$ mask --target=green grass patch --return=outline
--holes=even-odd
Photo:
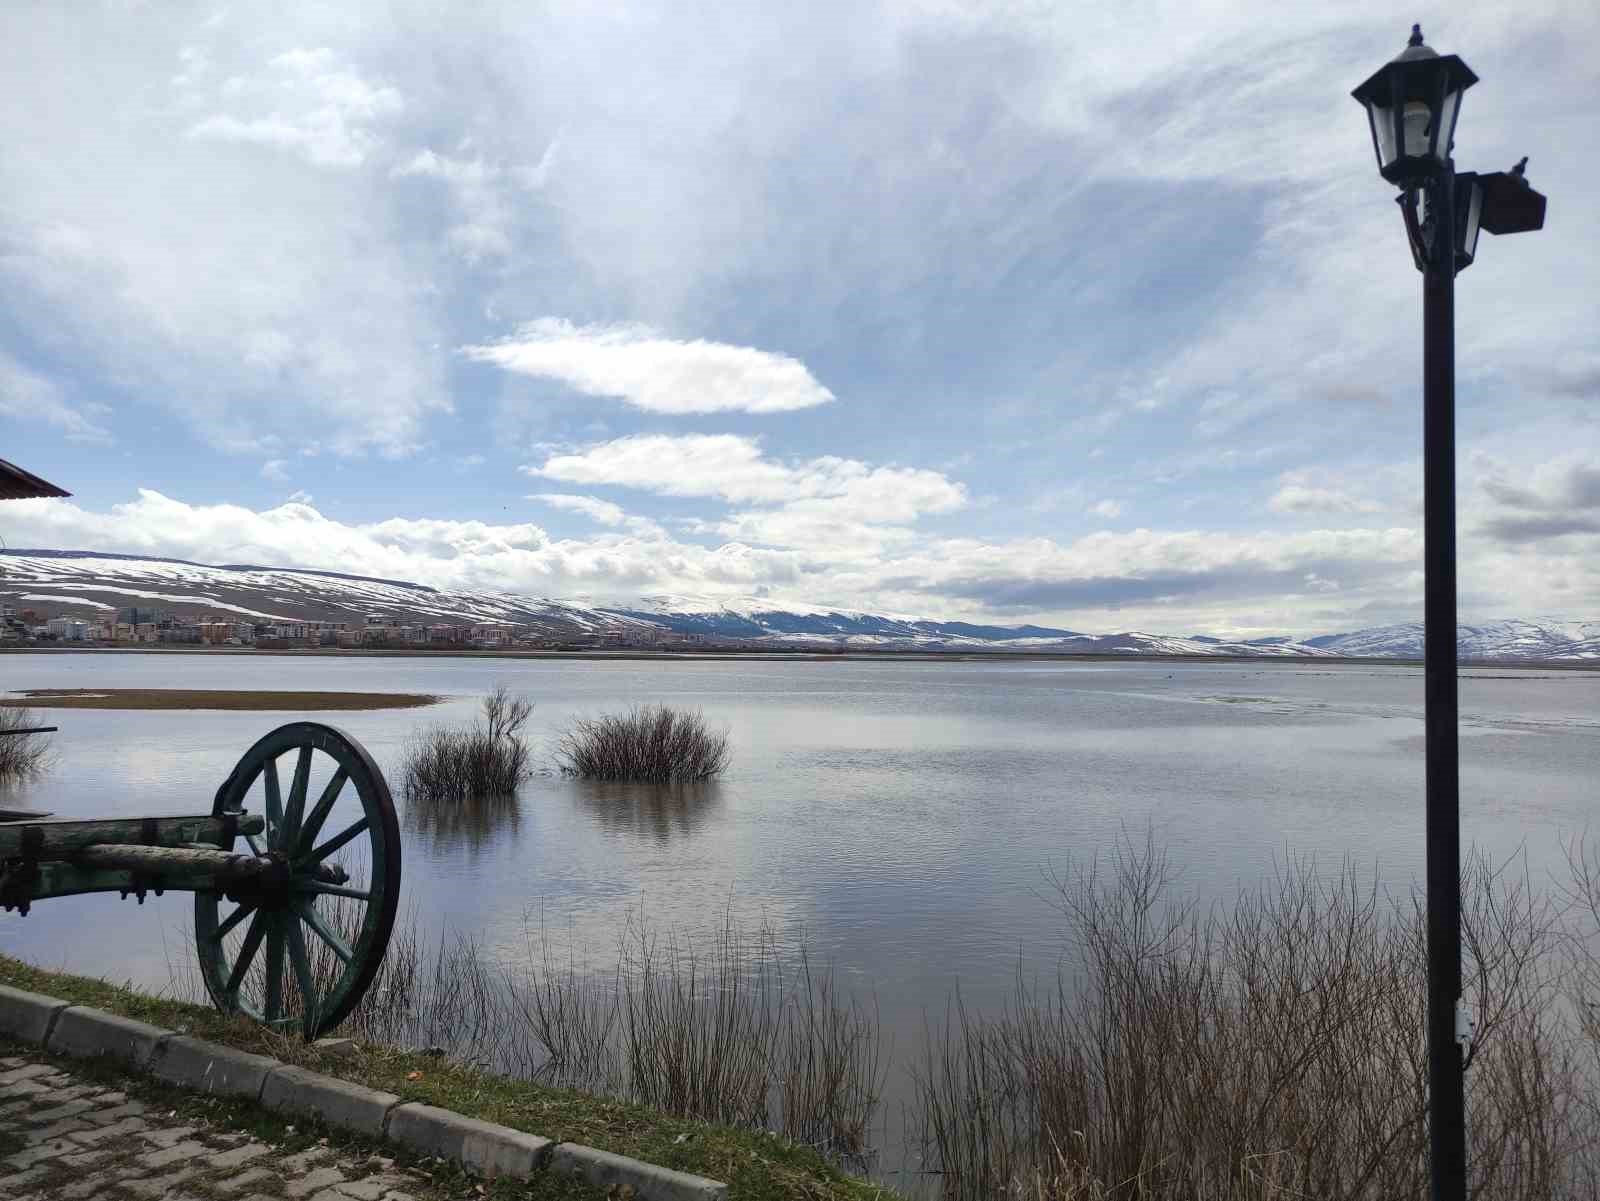
[[[319,1072],[555,1140],[576,1142],[728,1183],[731,1198],[752,1201],[893,1201],[895,1194],[871,1183],[845,1175],[814,1150],[772,1136],[671,1117],[637,1104],[498,1076],[418,1051],[371,1045],[346,1058],[327,1057],[297,1039],[281,1036],[245,1019],[100,980],[47,971],[0,954],[0,983],[86,1005],[313,1069]],[[529,1193],[525,1191],[506,1195],[588,1198],[592,1193]]]

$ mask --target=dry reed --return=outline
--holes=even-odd
[[[978,1016],[955,1000],[941,1021],[929,1024],[914,1078],[923,1137],[948,1197],[1124,1198],[1265,1201],[1269,1198],[1421,1198],[1428,1193],[1424,1023],[1425,915],[1419,898],[1386,899],[1347,868],[1326,880],[1305,862],[1290,862],[1266,887],[1242,893],[1231,909],[1203,911],[1173,899],[1166,858],[1149,842],[1119,847],[1108,876],[1092,865],[1052,880],[1077,956],[1047,990],[1021,980],[1005,1013]],[[1592,1090],[1560,1001],[1563,936],[1557,908],[1510,875],[1473,856],[1464,875],[1465,998],[1478,1023],[1467,1078],[1472,1196],[1513,1198],[1590,1197],[1595,1180]]]

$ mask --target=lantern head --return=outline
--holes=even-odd
[[[1380,173],[1388,181],[1408,191],[1448,166],[1462,95],[1478,78],[1457,55],[1440,56],[1424,43],[1419,26],[1414,25],[1407,48],[1351,93],[1367,110]]]

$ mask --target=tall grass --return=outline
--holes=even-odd
[[[887,1068],[876,1011],[840,994],[830,968],[817,968],[803,950],[785,957],[771,931],[743,932],[730,918],[705,942],[656,933],[642,915],[630,917],[618,944],[612,971],[595,973],[558,954],[553,939],[530,931],[523,962],[493,962],[475,939],[442,931],[431,938],[413,917],[396,927],[380,975],[339,1032],[374,1042],[439,1050],[461,1061],[554,1085],[641,1102],[673,1115],[776,1132],[855,1165],[866,1165]],[[349,938],[354,938],[360,907],[324,898],[318,911]],[[177,993],[203,1000],[205,995],[192,965],[168,966]],[[312,970],[325,986],[341,965],[312,939]],[[246,994],[258,996],[263,972],[254,964],[247,978]],[[299,996],[292,988],[286,996],[286,1015],[299,1014]]]
[[[40,726],[42,720],[33,709],[26,707],[0,707],[0,782],[21,781],[37,775],[47,769],[53,758],[49,735],[36,733],[18,734],[7,732]]]
[[[530,753],[521,733],[533,709],[530,701],[512,696],[502,684],[483,699],[481,716],[464,729],[435,726],[421,732],[407,748],[402,766],[403,790],[407,798],[422,802],[463,801],[476,798],[510,795],[531,775]]]
[[[948,1198],[1027,1197],[1042,1201],[1285,1201],[1293,1197],[1369,1201],[1428,1196],[1425,911],[1418,895],[1389,896],[1348,865],[1329,875],[1298,859],[1224,905],[1202,909],[1179,892],[1168,861],[1149,838],[1049,878],[1071,954],[1052,979],[1020,977],[1001,1009],[978,1013],[955,992],[908,1059],[909,1127],[921,1140],[934,1188]],[[492,962],[474,939],[398,929],[384,973],[346,1028],[370,1040],[443,1048],[453,1057],[548,1083],[644,1102],[673,1114],[766,1129],[819,1148],[855,1169],[870,1167],[890,1063],[877,1015],[769,929],[742,931],[725,914],[720,930],[697,942],[651,929],[642,914],[631,917],[602,967],[530,929],[524,958]],[[1470,1196],[1550,1201],[1600,1196],[1600,854],[1579,838],[1569,844],[1570,879],[1547,894],[1475,853],[1463,873],[1464,999],[1477,1024],[1466,1071]]]
[[[956,1001],[927,1030],[914,1078],[923,1137],[948,1197],[1129,1198],[1149,1199],[1422,1198],[1428,1191],[1425,914],[1420,898],[1387,899],[1347,870],[1323,880],[1308,863],[1290,862],[1266,887],[1241,894],[1231,910],[1201,911],[1172,897],[1167,859],[1148,843],[1122,846],[1106,875],[1091,865],[1053,880],[1075,955],[1052,985],[1020,981],[1005,1012],[980,1016]],[[1573,944],[1558,907],[1477,856],[1469,861],[1463,889],[1466,1000],[1478,1023],[1467,1078],[1471,1196],[1506,1198],[1592,1197],[1600,1176],[1592,1032],[1587,1039],[1568,1018],[1562,990]]]
[[[538,1075],[551,1083],[624,1096],[672,1114],[737,1126],[770,1129],[851,1164],[864,1165],[871,1159],[871,1130],[885,1084],[887,1064],[876,1010],[838,992],[831,967],[815,967],[803,947],[790,957],[780,954],[773,931],[743,932],[728,915],[707,943],[656,933],[641,914],[630,920],[619,944],[615,968],[609,979],[557,961],[546,938],[513,989],[520,1014],[541,1051]]]
[[[713,778],[725,770],[728,759],[728,733],[710,730],[701,714],[657,704],[638,706],[623,714],[576,719],[558,741],[557,756],[564,773],[587,779],[666,783]]]

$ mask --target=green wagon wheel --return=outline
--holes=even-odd
[[[196,892],[194,928],[202,977],[213,1001],[224,1011],[241,1012],[274,1028],[300,1030],[308,1041],[335,1029],[360,1001],[380,968],[392,930],[399,901],[401,866],[398,820],[388,785],[366,750],[352,736],[327,725],[299,721],[274,730],[252,746],[217,792],[212,815],[257,811],[265,815],[266,829],[259,837],[244,835],[249,851],[276,864],[258,883],[224,891]],[[278,769],[285,760],[290,774],[287,786]]]

